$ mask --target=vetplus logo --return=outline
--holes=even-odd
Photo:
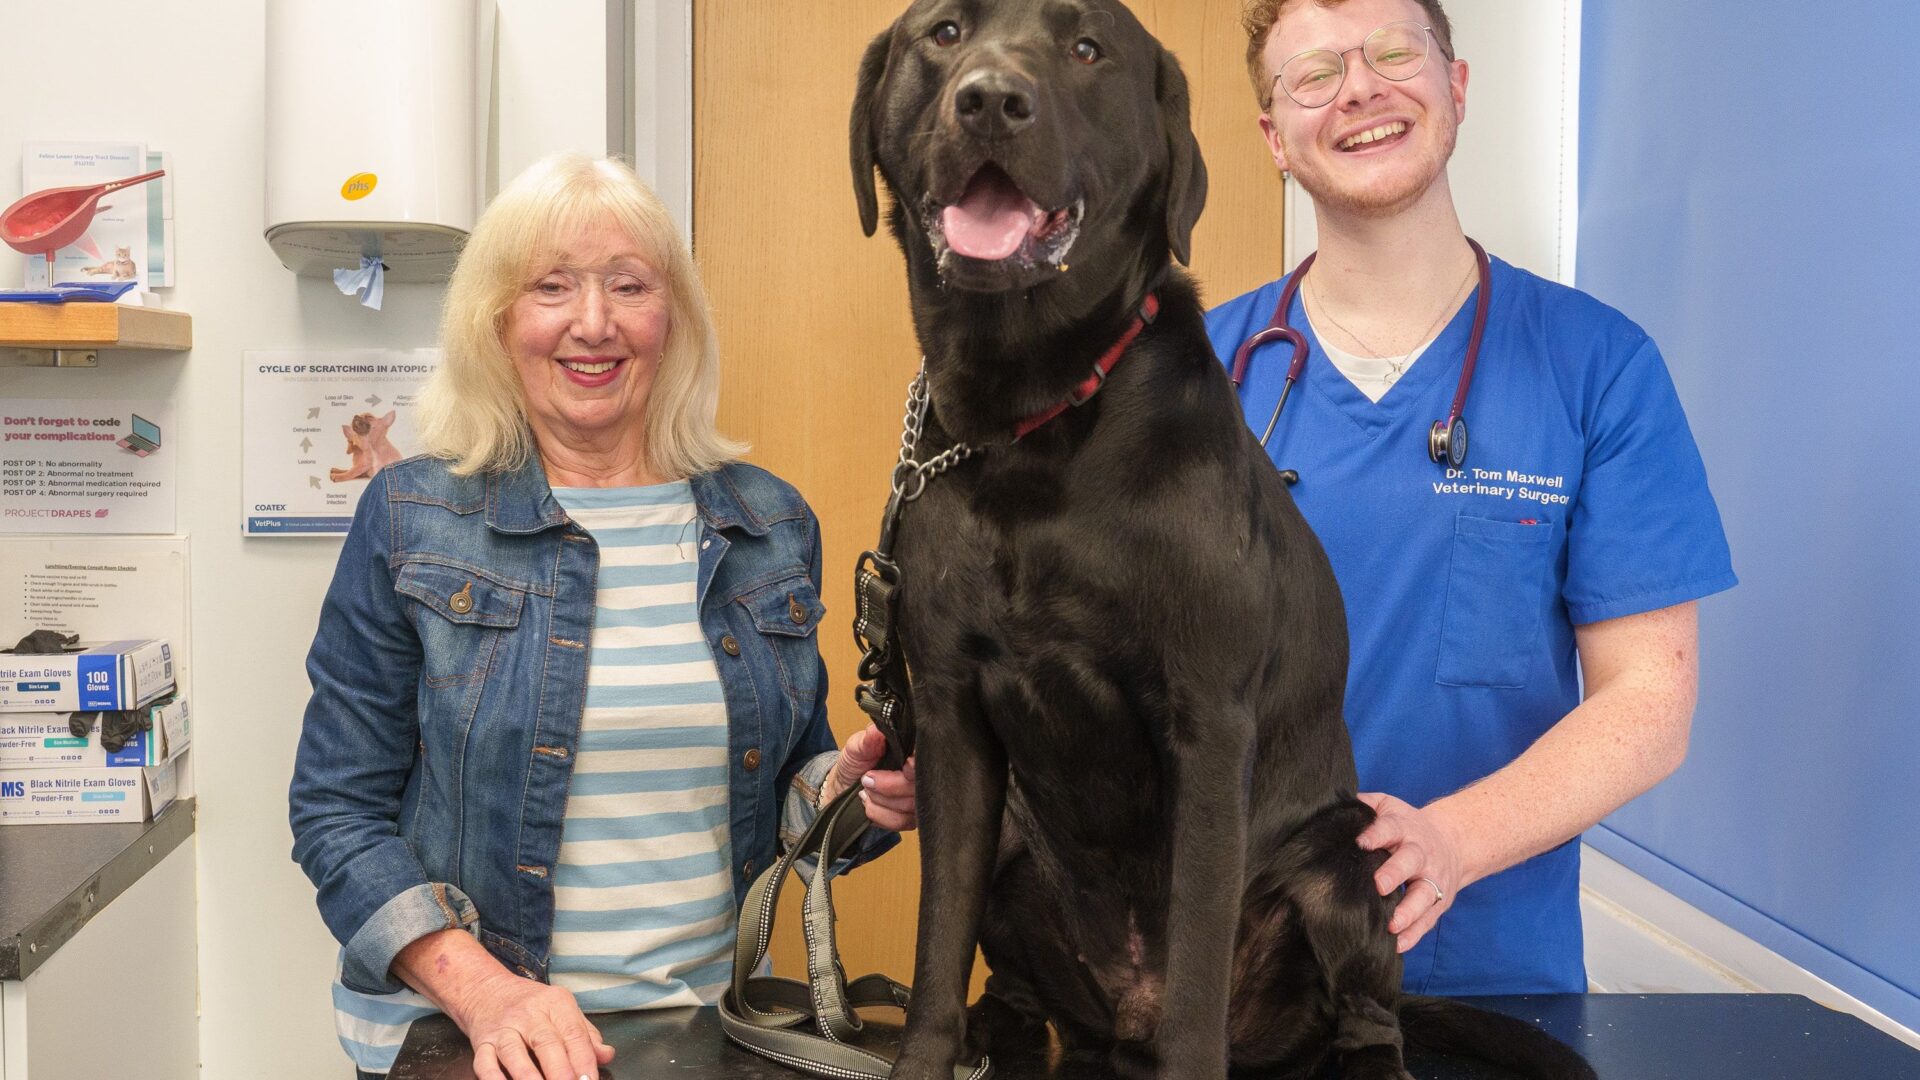
[[[23,798],[26,794],[26,789],[24,781],[0,781],[0,798]]]

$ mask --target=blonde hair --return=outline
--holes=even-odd
[[[664,479],[681,479],[736,459],[746,447],[719,434],[715,427],[720,371],[717,340],[698,270],[664,206],[626,163],[567,151],[537,161],[502,189],[478,220],[449,280],[440,330],[442,361],[425,385],[416,419],[422,446],[430,454],[451,461],[454,474],[514,471],[537,450],[527,421],[524,389],[505,343],[507,311],[525,287],[548,269],[559,255],[557,239],[610,220],[634,240],[646,261],[667,278],[670,304],[668,339],[645,405],[647,466]]]

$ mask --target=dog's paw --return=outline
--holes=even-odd
[[[987,993],[969,1007],[967,1028],[969,1052],[976,1056],[987,1054],[1004,1057],[1010,1054],[1032,1054],[1044,1050],[1050,1034],[1046,1020],[1023,1013],[996,995]]]

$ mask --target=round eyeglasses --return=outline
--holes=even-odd
[[[1422,70],[1435,43],[1431,27],[1412,22],[1393,22],[1374,29],[1359,45],[1342,52],[1326,49],[1309,50],[1296,55],[1284,63],[1273,81],[1292,101],[1304,108],[1320,108],[1333,101],[1343,85],[1347,70],[1343,53],[1359,49],[1368,66],[1383,78],[1398,82],[1410,80]]]

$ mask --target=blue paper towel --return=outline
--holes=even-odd
[[[381,310],[383,296],[384,268],[379,258],[363,256],[357,269],[337,269],[333,271],[334,282],[343,295],[353,296],[357,294],[363,305],[375,310]]]

